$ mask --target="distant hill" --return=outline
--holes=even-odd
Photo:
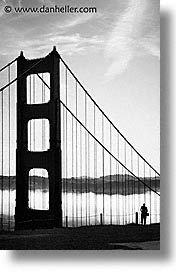
[[[105,176],[103,182],[103,177],[95,178],[86,177],[74,178],[63,179],[62,188],[63,192],[83,193],[90,192],[100,194],[104,191],[105,194],[121,194],[125,195],[134,194],[140,194],[144,192],[144,184],[136,179],[132,176],[128,175],[124,175],[118,174],[120,175],[111,175]],[[40,190],[42,189],[45,193],[48,189],[49,183],[48,178],[37,176],[31,176],[30,179],[30,189],[33,190],[35,185],[35,190]],[[7,190],[11,189],[12,190],[16,189],[16,176],[7,177],[9,176],[0,176],[0,189]],[[160,177],[154,178],[141,178],[142,181],[145,181],[145,184],[149,186],[156,191],[160,191]],[[149,191],[149,188],[145,187],[145,192]]]

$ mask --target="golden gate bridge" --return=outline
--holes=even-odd
[[[0,230],[8,230],[44,227],[72,227],[111,224],[127,224],[140,222],[140,207],[145,202],[149,211],[148,224],[160,222],[160,175],[149,163],[132,145],[107,116],[84,87],[54,47],[52,52],[43,58],[29,60],[24,57],[23,52],[0,70],[0,215]]]

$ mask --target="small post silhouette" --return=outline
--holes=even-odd
[[[136,223],[138,226],[138,212],[136,212]]]
[[[68,227],[68,216],[64,217],[66,218],[66,227]]]
[[[100,213],[100,224],[103,225],[103,215],[104,214]]]

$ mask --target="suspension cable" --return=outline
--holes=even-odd
[[[11,65],[16,61],[17,61],[18,57],[16,58],[10,62],[0,69],[0,73],[1,72],[5,69]]]
[[[160,194],[156,192],[153,188],[151,188],[140,179],[138,175],[138,177],[133,173],[126,167],[125,167],[123,163],[118,160],[102,143],[87,129],[81,121],[77,118],[76,117],[68,107],[60,100],[60,102],[71,114],[79,123],[87,132],[88,134],[92,136],[95,141],[101,146],[103,147],[105,151],[109,154],[124,168],[139,181],[143,184],[144,184],[155,193],[159,196],[160,196]]]
[[[150,166],[152,170],[154,170],[156,174],[161,175],[143,158],[134,148],[126,139],[119,131],[120,130],[116,129],[118,132],[125,140],[137,154],[138,156],[138,176],[137,176],[126,167],[114,156],[112,154],[108,149],[106,149],[102,143],[86,128],[80,120],[78,120],[78,119],[62,101],[60,99],[60,102],[74,117],[81,125],[94,139],[95,140],[102,146],[105,150],[106,151],[110,154],[111,154],[114,159],[119,162],[119,164],[123,166],[127,171],[147,187],[157,194],[159,196],[161,195],[158,193],[149,186],[142,181],[139,177],[139,157],[140,157]],[[80,84],[81,84],[77,78],[74,75],[70,69],[62,59],[61,57],[61,59],[66,67],[75,78],[79,85]],[[94,103],[94,107],[95,106],[99,108],[94,100],[92,99]],[[44,82],[46,86],[50,89],[50,87]],[[39,75],[37,74],[39,78],[43,81]],[[111,125],[116,128],[111,122],[110,120]],[[138,187],[140,190],[139,184]],[[83,87],[82,87],[83,89],[85,88]],[[88,94],[87,94],[88,96],[90,95]],[[104,115],[105,117],[107,116],[105,115]],[[102,113],[103,115],[103,112]]]
[[[43,62],[46,57],[37,62],[32,66],[24,72],[17,77],[15,78],[7,84],[5,85],[1,88],[0,87],[0,92],[1,92],[5,89],[11,85],[16,81],[20,79],[22,78],[20,77],[22,77],[26,74],[32,70],[30,69],[32,69],[36,66],[42,62]]]
[[[113,127],[121,136],[128,144],[139,156],[140,157],[145,161],[147,165],[149,165],[158,175],[159,177],[160,175],[148,162],[134,147],[125,137],[113,123],[104,112],[99,106],[96,102],[91,96],[85,88],[78,79],[72,71],[65,62],[60,55],[60,60],[62,61],[65,66],[69,71],[74,78],[80,86],[91,100],[99,110],[104,116],[107,120]]]

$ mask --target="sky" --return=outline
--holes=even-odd
[[[25,57],[30,58],[42,57],[48,54],[55,44],[59,53],[91,95],[107,115],[122,133],[156,170],[160,171],[160,62],[159,29],[159,0],[111,0],[107,1],[103,0],[67,0],[63,1],[43,0],[24,0],[16,1],[0,0],[0,68],[17,56],[23,50]],[[3,7],[7,5],[14,7],[40,7],[44,5],[50,7],[56,5],[60,6],[65,5],[95,7],[97,8],[97,13],[78,14],[38,13],[5,13]]]

